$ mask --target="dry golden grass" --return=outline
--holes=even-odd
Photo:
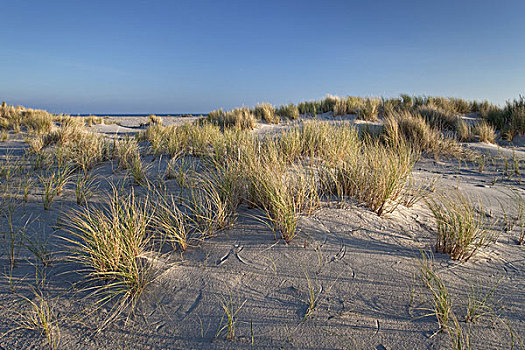
[[[270,103],[261,103],[254,107],[253,112],[254,114],[258,119],[263,120],[270,124],[278,124],[280,120],[279,116],[276,114],[275,109]]]
[[[441,154],[456,156],[461,156],[463,152],[460,145],[454,139],[445,137],[439,130],[431,127],[419,114],[406,111],[400,111],[389,114],[386,118],[385,123],[385,139],[393,145],[406,142],[417,151],[425,153],[432,154],[436,157]]]
[[[458,122],[456,126],[457,136],[460,141],[466,142],[470,142],[475,140],[475,139],[472,126],[463,120],[458,120]]]
[[[358,110],[358,118],[363,120],[370,121],[376,121],[378,118],[379,108],[381,105],[381,100],[376,98],[367,98]]]
[[[251,111],[245,107],[237,108],[227,112],[225,112],[221,109],[210,112],[207,117],[207,121],[222,128],[234,128],[240,130],[246,129],[250,130],[254,128],[256,122],[255,117]]]
[[[283,118],[287,118],[293,120],[295,120],[299,118],[299,111],[297,107],[297,106],[292,103],[291,103],[287,105],[283,105],[278,108],[275,113],[279,116]]]
[[[480,142],[495,143],[496,141],[496,135],[495,128],[485,121],[483,121],[474,125],[473,130],[472,129],[473,134],[478,136]]]
[[[146,259],[142,258],[151,239],[150,228],[152,217],[151,207],[148,198],[141,200],[136,197],[133,191],[128,195],[123,195],[114,187],[112,193],[104,204],[98,207],[92,206],[74,211],[62,219],[62,224],[66,232],[73,236],[63,237],[70,247],[70,258],[83,266],[88,272],[88,279],[95,285],[89,289],[98,297],[98,305],[104,305],[115,300],[114,309],[115,314],[120,313],[126,306],[134,304],[145,288],[151,281],[152,276]]]
[[[412,168],[419,155],[405,144],[400,144],[394,147],[381,144],[377,142],[361,142],[360,147],[347,154],[343,161],[323,168],[320,174],[323,191],[328,194],[335,195],[339,198],[351,197],[366,205],[380,216],[394,211],[400,203],[407,186]]]

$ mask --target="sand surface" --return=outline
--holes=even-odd
[[[297,237],[289,244],[275,239],[271,230],[255,218],[257,210],[242,206],[236,226],[191,247],[182,255],[168,251],[146,257],[158,268],[158,276],[141,299],[133,316],[116,318],[102,332],[97,329],[107,318],[108,309],[92,313],[94,300],[81,288],[83,279],[75,263],[63,259],[64,243],[59,223],[75,207],[74,184],[70,184],[49,210],[43,210],[40,193],[32,193],[28,201],[17,209],[15,224],[21,226],[30,218],[27,233],[45,239],[54,259],[43,271],[46,277],[44,289],[60,327],[60,349],[343,349],[450,349],[449,337],[443,333],[434,334],[438,328],[435,316],[428,314],[432,301],[419,276],[418,263],[422,251],[433,252],[435,224],[431,214],[422,201],[410,208],[401,207],[394,213],[381,218],[363,206],[350,202],[343,206],[329,202],[310,216],[301,218]],[[497,292],[488,300],[494,311],[492,316],[482,317],[470,326],[472,349],[510,349],[512,344],[509,329],[513,331],[514,349],[522,348],[525,328],[525,248],[516,243],[519,231],[503,232],[503,214],[516,210],[508,195],[514,190],[525,196],[522,176],[507,177],[502,173],[503,157],[525,159],[523,145],[501,146],[472,143],[466,147],[492,157],[481,172],[476,162],[459,162],[453,159],[423,159],[416,164],[413,174],[416,181],[428,182],[435,178],[437,190],[448,191],[458,189],[481,201],[483,210],[494,222],[493,229],[500,233],[497,243],[466,263],[459,263],[442,254],[434,254],[436,270],[445,281],[458,316],[464,316],[469,290],[473,286],[487,292],[496,285]],[[20,249],[18,261],[12,275],[0,277],[0,336],[0,349],[39,349],[46,345],[37,332],[16,328],[24,305],[21,296],[31,297],[37,269],[28,249]],[[106,134],[137,133],[143,121],[132,118],[113,118],[109,124],[94,126],[93,130]],[[222,303],[228,299],[239,309],[234,340],[226,340],[224,333],[216,334],[224,323]],[[101,183],[96,201],[104,198],[104,191],[109,189],[108,181],[123,179],[127,174],[109,162],[95,168]],[[12,154],[23,151],[25,144],[16,134],[9,141],[0,143],[3,158],[9,148]],[[147,157],[152,178],[164,171],[167,159]],[[290,126],[260,124],[255,132],[271,133]],[[310,290],[315,294],[316,305],[310,316],[305,318]],[[165,180],[169,190],[178,191],[176,180]],[[4,253],[0,261],[2,268],[9,264]],[[189,119],[173,118],[169,123],[183,123]],[[339,122],[354,122],[351,115]],[[1,227],[4,232],[7,227],[4,219]]]

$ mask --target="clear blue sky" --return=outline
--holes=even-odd
[[[266,101],[277,104],[320,98],[326,94],[374,96],[394,96],[400,93],[453,96],[491,100],[497,104],[525,93],[525,0],[357,1],[193,1],[75,0],[59,1],[3,0],[0,5],[0,100],[64,113],[149,113],[206,112],[219,107],[229,108]]]

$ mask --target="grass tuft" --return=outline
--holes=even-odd
[[[496,237],[486,228],[486,224],[483,216],[475,207],[471,199],[460,192],[456,192],[448,195],[442,194],[435,197],[437,198],[427,198],[426,202],[432,212],[437,224],[437,231],[435,248],[437,252],[448,254],[453,260],[468,261],[478,250],[487,246],[494,242]]]

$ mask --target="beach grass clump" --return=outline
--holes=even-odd
[[[186,154],[199,157],[208,155],[214,142],[222,137],[223,134],[220,127],[214,124],[207,122],[200,122],[196,123],[186,123],[182,125],[172,125],[168,126],[156,125],[151,125],[143,132],[138,135],[138,140],[149,141],[153,154],[157,155],[166,154],[172,158],[176,158]],[[228,132],[229,128],[223,131]]]
[[[162,125],[162,118],[153,114],[152,114],[148,116],[148,125]]]
[[[319,111],[322,113],[333,112],[336,105],[340,99],[339,97],[331,95],[326,95],[320,102],[320,106]]]
[[[331,195],[337,195],[341,200],[345,197],[353,198],[367,206],[379,216],[393,212],[399,204],[408,182],[410,174],[418,155],[412,148],[404,144],[393,146],[384,145],[375,141],[362,142],[362,146],[353,152],[349,152],[344,160],[333,165],[322,168],[320,174],[322,186],[325,193]]]
[[[435,272],[431,261],[425,253],[421,253],[422,258],[419,261],[420,272],[423,283],[431,293],[433,303],[433,307],[429,310],[435,315],[439,325],[439,331],[443,331],[450,332],[449,326],[452,319],[454,317],[452,307],[452,301],[449,292],[440,276]]]
[[[379,109],[382,103],[380,99],[374,98],[365,98],[364,102],[360,108],[358,110],[358,118],[367,121],[376,121],[378,117]]]
[[[296,105],[292,103],[291,103],[287,105],[283,105],[276,109],[276,113],[279,117],[283,118],[287,118],[291,120],[295,120],[299,118],[299,111]]]
[[[53,120],[53,116],[45,111],[29,109],[22,112],[22,123],[27,129],[28,133],[39,134],[46,133],[50,131],[54,124]]]
[[[91,196],[92,198],[99,184],[96,181],[96,176],[91,172],[79,172],[77,175],[76,186],[75,191],[76,197],[76,201],[78,205],[84,204],[87,205]]]
[[[60,165],[55,169],[51,170],[39,176],[40,182],[43,188],[42,197],[43,205],[45,210],[49,210],[53,201],[55,197],[61,195],[63,190],[66,185],[70,180],[74,170],[73,168],[67,165]]]
[[[278,115],[276,114],[274,106],[269,103],[260,103],[262,104],[257,104],[253,109],[253,113],[258,120],[263,120],[270,124],[278,124],[280,120]]]
[[[84,118],[84,122],[86,126],[90,127],[94,125],[97,125],[104,124],[104,118],[99,116],[91,116],[93,115],[85,117]]]
[[[345,153],[358,146],[359,140],[359,136],[356,129],[347,125],[336,125],[315,121],[306,121],[301,125],[285,131],[276,139],[275,144],[278,153],[283,161],[291,163],[297,161],[303,158],[309,158],[310,162],[319,161],[324,161],[333,162],[344,157]]]
[[[498,130],[502,132],[501,133],[506,139],[510,141],[517,135],[521,135],[525,134],[525,96],[521,96],[518,98],[507,102],[504,108],[500,108],[489,104],[480,110],[480,115]]]
[[[313,117],[317,117],[317,113],[321,111],[321,102],[317,101],[307,101],[303,102],[300,102],[297,106],[298,110],[301,115],[309,115]]]
[[[213,163],[212,166],[200,173],[195,173],[188,190],[187,195],[181,198],[184,206],[193,226],[193,230],[199,233],[202,238],[207,238],[212,236],[218,232],[233,226],[238,216],[237,209],[245,198],[247,183],[243,168],[239,166],[240,163],[236,161],[225,160],[225,163]]]
[[[456,127],[456,134],[459,141],[466,142],[470,142],[475,140],[475,136],[474,133],[473,128],[470,124],[463,120],[459,119],[457,124]]]
[[[482,142],[490,143],[494,144],[496,141],[496,132],[494,127],[487,122],[486,121],[482,121],[476,124],[475,124],[472,130],[473,134],[479,137],[479,141]]]
[[[339,98],[333,108],[333,116],[341,116],[345,115],[358,113],[359,109],[362,108],[365,102],[362,98],[351,96],[346,96],[348,97]]]
[[[45,155],[44,150],[49,148],[54,155],[62,162],[66,161],[71,162],[78,168],[86,172],[102,161],[109,159],[109,143],[104,136],[87,130],[84,125],[83,118],[74,118],[67,116],[60,116],[58,128],[55,126],[45,133],[27,138],[26,141],[29,146],[29,153],[41,158]]]
[[[92,169],[96,165],[104,161],[109,159],[110,149],[110,143],[104,136],[91,132],[87,131],[83,133],[83,137],[74,140],[74,141],[61,144],[58,148],[63,152],[65,157],[85,173]]]
[[[459,192],[455,192],[447,195],[445,194],[438,195],[434,198],[427,198],[426,202],[432,213],[437,224],[435,251],[447,254],[454,260],[468,261],[478,250],[488,246],[494,242],[496,237],[491,232],[487,226],[483,214],[477,210],[472,200],[466,195]]]
[[[430,106],[436,107],[453,114],[465,114],[470,112],[473,110],[473,106],[472,102],[459,98],[447,97],[426,97],[424,103],[425,105]]]
[[[219,328],[215,337],[219,336],[225,332],[227,340],[234,340],[236,332],[236,327],[238,320],[238,314],[247,302],[246,300],[238,306],[234,301],[231,294],[227,300],[224,296],[221,301],[221,306],[224,311],[224,313],[219,323]]]
[[[33,299],[23,296],[22,300],[25,304],[21,312],[19,312],[20,320],[16,322],[20,325],[15,329],[25,329],[37,332],[46,340],[47,346],[49,349],[54,350],[58,349],[60,344],[60,329],[58,323],[58,318],[51,305],[47,297],[40,291],[35,290]]]
[[[179,209],[177,202],[181,200],[172,195],[164,194],[160,194],[156,203],[156,207],[157,209],[153,217],[152,222],[155,226],[163,238],[164,238],[171,244],[174,249],[179,249],[182,253],[187,249],[189,240],[191,235],[191,228],[188,226],[190,221],[186,213]]]
[[[421,106],[417,108],[417,112],[426,120],[429,125],[440,130],[448,130],[455,131],[458,121],[458,115],[450,110],[444,109],[440,107],[432,106]]]
[[[224,132],[218,135],[212,140],[210,150],[206,156],[211,160],[214,166],[219,163],[224,163],[228,161],[236,160],[242,163],[244,160],[256,157],[256,154],[261,146],[261,141],[253,134],[247,131],[235,130],[225,130]]]
[[[139,145],[136,139],[131,137],[127,137],[120,140],[115,141],[113,151],[113,158],[118,161],[118,167],[125,170],[127,169],[131,169],[136,158],[140,158],[140,152]]]
[[[7,130],[11,130],[18,134],[25,126],[27,133],[38,134],[49,132],[53,125],[54,116],[46,111],[33,109],[27,109],[21,106],[9,106],[4,101],[0,107],[0,129]]]
[[[161,125],[149,125],[145,130],[138,133],[137,138],[138,141],[148,141],[150,145],[151,151],[154,155],[160,155],[167,152],[166,142],[169,134],[173,134],[172,129],[176,128],[175,126],[165,127]],[[173,159],[176,155],[170,155]]]
[[[213,111],[209,113],[206,119],[209,122],[222,128],[234,128],[240,130],[246,130],[244,129],[252,130],[255,126],[256,122],[254,114],[246,107],[236,108],[230,111],[225,112],[221,109]]]
[[[430,126],[420,114],[406,111],[400,111],[389,114],[386,118],[384,125],[384,136],[387,141],[394,145],[401,143],[406,142],[420,152],[433,154],[435,156],[442,154],[456,156],[462,155],[462,149],[454,139],[444,137],[442,133],[437,129]]]
[[[284,167],[269,161],[263,161],[250,170],[250,188],[251,196],[250,200],[254,206],[261,208],[265,212],[261,219],[274,233],[275,236],[289,242],[296,236],[297,224],[301,213],[308,213],[314,210],[318,206],[319,202],[318,186],[316,182],[315,177],[301,169],[297,168],[287,171]]]
[[[146,251],[151,238],[150,229],[153,208],[147,198],[141,200],[135,194],[133,190],[127,195],[121,194],[114,186],[112,192],[102,206],[91,206],[70,212],[62,221],[63,228],[69,235],[63,237],[68,244],[69,258],[79,263],[88,274],[87,278],[95,285],[90,288],[98,298],[98,305],[104,305],[112,301],[117,301],[114,307],[116,312],[121,312],[126,305],[133,304],[151,281],[151,276],[148,262],[143,256]]]

